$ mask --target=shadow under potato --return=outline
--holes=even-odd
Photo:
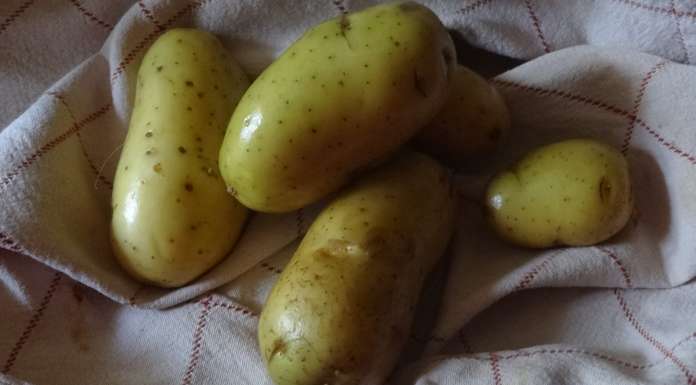
[[[651,153],[637,148],[630,148],[627,157],[631,174],[634,203],[634,214],[625,228],[613,239],[617,242],[627,242],[636,237],[635,231],[641,231],[640,238],[646,237],[648,243],[656,246],[664,240],[670,232],[672,217],[670,198],[665,178],[661,167]]]
[[[443,298],[444,291],[447,285],[447,279],[449,272],[449,268],[454,256],[453,243],[451,240],[448,247],[424,282],[420,296],[414,312],[414,317],[406,344],[400,354],[397,366],[392,373],[396,373],[403,367],[415,361],[421,357],[428,343],[432,337],[431,332],[434,327],[438,317]]]
[[[493,77],[517,66],[523,63],[524,61],[500,55],[475,47],[468,43],[460,32],[455,30],[448,30],[455,45],[457,53],[457,59],[458,63],[471,69],[484,77],[489,78]]]

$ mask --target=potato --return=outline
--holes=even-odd
[[[186,284],[210,268],[230,252],[238,237],[248,211],[228,193],[218,170],[217,157],[223,139],[225,127],[237,102],[248,85],[247,77],[212,34],[192,29],[175,29],[162,34],[147,52],[139,68],[134,109],[116,173],[113,194],[112,243],[115,254],[122,266],[137,279],[163,287],[174,287]]]
[[[461,65],[456,67],[453,75],[448,98],[443,108],[428,126],[421,130],[416,139],[419,148],[455,167],[460,168],[466,164],[493,152],[510,126],[510,117],[506,104],[497,90],[485,79],[469,69]]]
[[[453,229],[454,204],[449,177],[444,168],[427,156],[415,153],[403,153],[394,160],[371,173],[343,192],[320,213],[271,292],[261,315],[258,334],[261,351],[272,378],[279,385],[308,385],[327,384],[356,385],[383,384],[408,336],[414,309],[425,278],[444,251]]]
[[[611,237],[624,227],[632,212],[632,195],[629,171],[626,160],[616,149],[594,140],[584,139],[572,139],[541,147],[526,156],[510,170],[500,173],[488,186],[485,203],[493,226],[502,237],[519,245],[536,248],[541,248],[562,245],[578,246],[595,244]]]
[[[339,188],[358,172],[384,159],[410,138],[438,112],[446,97],[450,67],[454,65],[455,51],[449,35],[437,17],[428,9],[414,3],[397,3],[377,6],[329,20],[311,29],[285,51],[282,56],[264,71],[244,95],[229,124],[220,154],[221,173],[230,190],[246,207],[265,212],[287,212],[314,202]]]

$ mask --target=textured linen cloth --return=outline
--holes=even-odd
[[[390,384],[696,384],[696,156],[696,68],[689,65],[696,56],[696,3],[688,1],[576,0],[508,0],[448,1],[425,1],[458,36],[475,45],[503,55],[530,61],[493,79],[510,107],[514,127],[498,156],[475,173],[457,175],[462,206],[452,246],[425,291],[409,343]],[[308,27],[328,17],[373,3],[368,1],[172,0],[129,1],[121,0],[10,0],[0,2],[0,273],[0,384],[270,384],[256,346],[256,325],[265,297],[322,204],[285,215],[254,215],[231,256],[191,285],[171,291],[146,287],[127,277],[114,262],[108,239],[112,177],[132,107],[138,63],[149,46],[167,27],[194,26],[216,33],[248,72],[255,75]],[[578,136],[599,138],[623,150],[630,162],[637,208],[630,224],[616,237],[600,246],[536,251],[520,249],[500,242],[483,222],[480,195],[492,174],[537,145]]]

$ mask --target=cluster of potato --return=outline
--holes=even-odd
[[[122,266],[135,278],[164,288],[185,285],[228,255],[242,231],[249,210],[274,213],[293,211],[335,193],[335,197],[313,223],[268,298],[259,323],[259,345],[270,374],[279,385],[352,384],[380,384],[392,368],[409,332],[414,309],[425,278],[445,249],[454,228],[455,202],[450,173],[440,162],[456,167],[492,151],[511,123],[503,99],[486,80],[456,63],[454,45],[439,19],[428,8],[412,3],[393,3],[332,19],[311,28],[252,83],[213,35],[193,29],[173,29],[164,34],[150,47],[139,69],[135,105],[116,175],[113,196],[112,236],[114,252]],[[586,245],[605,240],[623,228],[631,212],[631,193],[626,161],[615,149],[593,140],[577,139],[541,147],[492,180],[484,200],[494,229],[505,239],[523,246]]]

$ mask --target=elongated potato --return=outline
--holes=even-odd
[[[148,50],[139,69],[135,105],[116,174],[113,193],[112,243],[115,254],[122,266],[132,275],[140,280],[164,287],[180,286],[194,279],[218,262],[231,250],[239,235],[248,211],[228,194],[218,171],[217,157],[227,123],[235,105],[248,85],[247,77],[212,34],[192,29],[175,29],[164,33]]]
[[[408,336],[414,310],[424,279],[444,251],[453,227],[454,206],[448,174],[438,163],[426,156],[415,153],[405,153],[360,180],[345,191],[323,211],[313,224],[270,294],[261,316],[259,327],[259,340],[262,354],[272,377],[278,385],[316,385],[323,384],[358,385],[383,384]]]
[[[450,71],[455,64],[454,46],[446,30],[437,17],[427,7],[407,2],[380,5],[326,21],[309,30],[257,78],[242,99],[229,124],[220,155],[221,172],[227,184],[238,199],[249,208],[266,212],[287,212],[314,202],[341,187],[360,171],[375,165],[390,155],[434,117],[445,101]]]

